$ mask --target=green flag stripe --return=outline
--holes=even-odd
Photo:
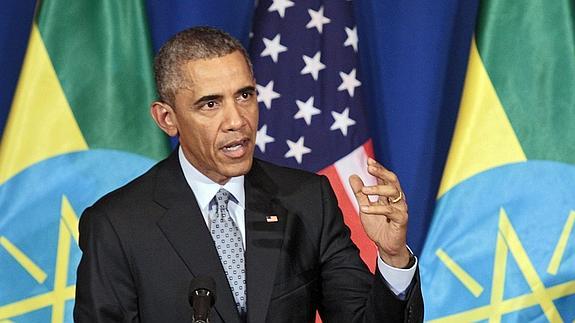
[[[169,150],[169,144],[166,138],[154,124],[149,115],[149,105],[156,95],[153,82],[151,49],[144,4],[141,0],[89,0],[63,1],[43,0],[39,11],[37,21],[39,29],[64,91],[83,134],[90,148],[101,148],[123,150],[158,159],[164,157]]]
[[[482,1],[476,32],[476,36],[479,52],[498,95],[528,159],[553,160],[575,164],[575,22],[574,2],[570,0],[498,1]]]

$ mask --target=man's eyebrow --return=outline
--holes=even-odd
[[[222,98],[222,95],[208,95],[200,98],[198,100],[194,102],[194,105],[197,105],[204,102],[217,100]]]
[[[207,95],[200,98],[196,101],[195,100],[194,105],[197,105],[208,101],[212,101],[221,99],[224,96],[215,94],[213,95]],[[239,94],[247,92],[255,92],[256,88],[253,86],[246,86],[236,91],[236,94]]]
[[[253,86],[247,86],[242,88],[235,92],[238,94],[246,92],[255,92],[256,90],[257,89]]]

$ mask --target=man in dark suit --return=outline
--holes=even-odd
[[[107,195],[85,211],[80,220],[80,244],[83,254],[78,270],[74,319],[83,322],[181,322],[190,320],[192,311],[188,301],[188,284],[196,276],[212,276],[216,283],[217,299],[210,317],[212,322],[312,322],[317,309],[325,322],[420,322],[423,317],[423,305],[415,259],[406,246],[407,206],[396,176],[372,159],[368,161],[368,172],[378,179],[378,185],[366,187],[358,176],[351,176],[350,182],[361,209],[361,220],[368,236],[376,243],[379,252],[378,267],[375,274],[370,273],[352,242],[334,194],[326,178],[302,171],[276,166],[253,158],[258,119],[258,109],[254,79],[249,58],[239,42],[221,31],[210,28],[192,28],[177,34],[162,47],[155,60],[156,82],[160,99],[152,104],[151,113],[158,126],[170,136],[179,136],[180,146],[169,157],[129,184]],[[216,237],[225,216],[229,221],[229,235],[237,236],[236,249],[223,246]],[[227,267],[230,253],[237,268]],[[377,201],[369,201],[368,195],[377,196]]]

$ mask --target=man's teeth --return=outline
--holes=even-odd
[[[224,147],[224,150],[227,151],[235,151],[241,148],[242,146],[241,144],[237,144],[232,146],[226,147]]]

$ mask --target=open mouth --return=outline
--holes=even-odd
[[[245,138],[244,139],[233,141],[228,143],[221,148],[225,155],[232,158],[239,158],[243,156],[247,151],[249,142],[249,139]]]

